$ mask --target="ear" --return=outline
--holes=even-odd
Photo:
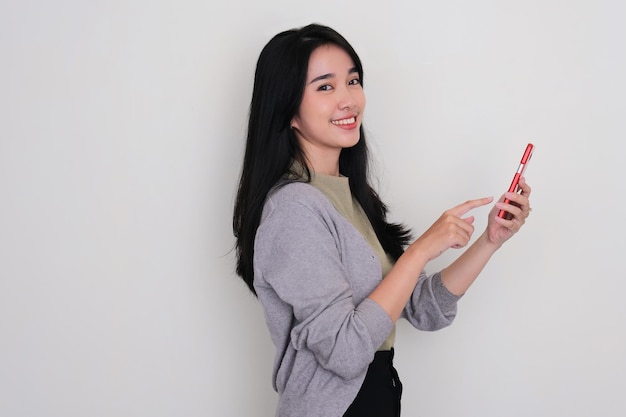
[[[300,126],[299,125],[299,119],[297,115],[293,117],[290,123],[290,128],[293,130],[298,130]]]

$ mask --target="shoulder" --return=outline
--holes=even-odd
[[[290,182],[277,185],[268,195],[265,205],[265,211],[273,211],[278,209],[289,210],[297,207],[302,208],[307,208],[315,212],[326,211],[332,208],[331,204],[323,193],[311,184],[303,182]]]
[[[315,199],[322,194],[318,189],[309,183],[300,181],[291,181],[277,184],[268,195],[269,199],[282,200],[286,199],[290,200],[309,199]]]
[[[340,215],[325,195],[313,185],[303,182],[289,182],[278,185],[271,191],[266,199],[257,235],[270,235],[273,240],[278,234],[291,235],[297,232],[304,236],[316,233],[324,234],[341,222]]]
[[[300,182],[291,182],[279,185],[271,191],[266,199],[262,214],[260,223],[255,236],[255,257],[257,261],[266,258],[276,263],[275,253],[302,253],[310,248],[312,241],[329,247],[333,246],[332,240],[336,234],[332,232],[336,223],[336,216],[333,212],[334,208],[321,191],[308,183]]]

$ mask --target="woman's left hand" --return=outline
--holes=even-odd
[[[503,195],[490,211],[489,216],[487,230],[487,234],[489,241],[497,245],[501,245],[505,242],[512,236],[517,233],[524,224],[531,211],[529,199],[531,192],[531,188],[526,182],[523,176],[519,183],[521,190],[521,194],[508,192]],[[511,214],[512,216],[509,220],[498,217],[498,213],[502,209]],[[507,204],[504,202],[505,197],[511,201]]]

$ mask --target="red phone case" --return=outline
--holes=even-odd
[[[510,192],[518,192],[518,186],[519,180],[522,176],[531,157],[534,150],[534,145],[531,143],[529,143],[526,148],[519,165],[517,171],[515,175],[508,190]],[[504,210],[500,210],[497,217],[508,219],[512,218],[512,215]],[[506,203],[510,203],[510,200],[508,198],[503,201]]]

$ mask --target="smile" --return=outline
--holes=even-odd
[[[356,123],[356,117],[353,116],[353,117],[347,119],[335,120],[331,120],[331,123],[335,125],[350,125]]]

